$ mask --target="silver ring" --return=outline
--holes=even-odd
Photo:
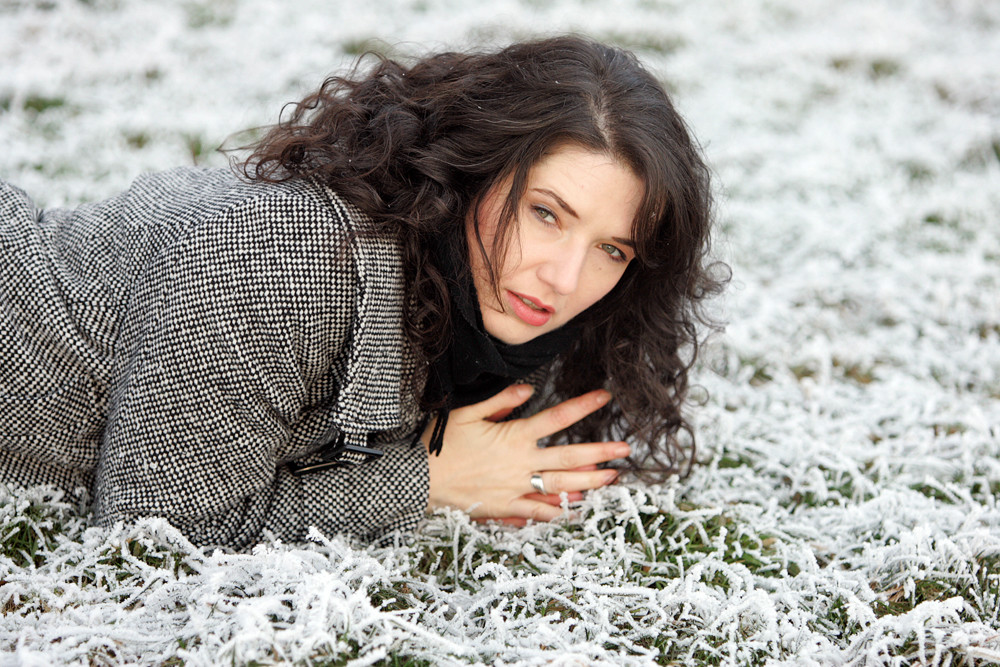
[[[539,493],[543,495],[548,495],[544,485],[544,481],[540,473],[533,473],[530,478],[530,483],[533,488]]]

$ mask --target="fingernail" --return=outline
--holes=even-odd
[[[627,444],[623,443],[617,446],[614,450],[614,453],[617,458],[624,458],[630,455],[631,451],[631,447]]]
[[[604,479],[604,484],[610,484],[615,481],[618,476],[618,472],[615,470],[610,470],[605,474]]]
[[[610,401],[611,394],[605,390],[600,393],[596,396],[596,401],[598,405],[603,405]]]
[[[520,398],[526,398],[532,395],[534,391],[534,385],[520,385],[517,390],[517,396]]]

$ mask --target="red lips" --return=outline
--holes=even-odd
[[[506,294],[512,310],[516,316],[528,325],[538,327],[545,325],[550,319],[554,312],[553,308],[529,296],[515,293],[507,289]],[[529,301],[535,308],[524,302]]]

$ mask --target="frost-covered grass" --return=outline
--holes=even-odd
[[[719,252],[734,268],[733,286],[718,308],[730,326],[714,339],[695,375],[700,463],[689,478],[656,488],[630,483],[590,495],[573,522],[516,529],[478,525],[455,513],[431,516],[412,543],[377,549],[318,534],[308,545],[264,544],[250,554],[203,553],[162,521],[107,532],[90,527],[80,512],[37,490],[0,491],[0,664],[468,664],[1000,664],[1000,125],[1000,4],[975,0],[556,1],[371,0],[367,2],[233,0],[153,2],[137,0],[0,0],[0,176],[19,184],[45,206],[93,200],[117,192],[141,171],[190,163],[225,164],[212,149],[236,131],[272,122],[280,108],[371,45],[401,55],[566,30],[579,31],[633,47],[667,83],[702,143],[719,178]]]

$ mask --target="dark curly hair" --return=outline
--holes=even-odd
[[[426,363],[437,357],[450,341],[449,300],[445,278],[428,259],[427,238],[444,233],[465,247],[464,222],[493,184],[510,177],[511,188],[499,220],[494,250],[487,263],[495,284],[531,167],[560,145],[575,144],[610,156],[631,168],[646,188],[632,228],[637,254],[614,290],[580,316],[582,335],[554,365],[550,383],[557,398],[572,397],[603,385],[616,399],[606,408],[561,433],[557,441],[580,442],[625,438],[637,444],[630,466],[654,479],[681,470],[693,460],[694,435],[681,410],[688,390],[688,374],[699,349],[699,324],[710,325],[699,305],[705,297],[720,290],[724,282],[707,262],[712,206],[709,171],[687,129],[659,82],[629,52],[578,37],[568,36],[512,45],[495,53],[437,53],[407,66],[377,55],[373,68],[363,72],[363,58],[350,75],[330,77],[317,92],[289,107],[291,113],[270,130],[242,166],[247,178],[266,182],[308,177],[324,181],[371,218],[378,228],[401,238],[411,307],[404,323],[411,344]]]

